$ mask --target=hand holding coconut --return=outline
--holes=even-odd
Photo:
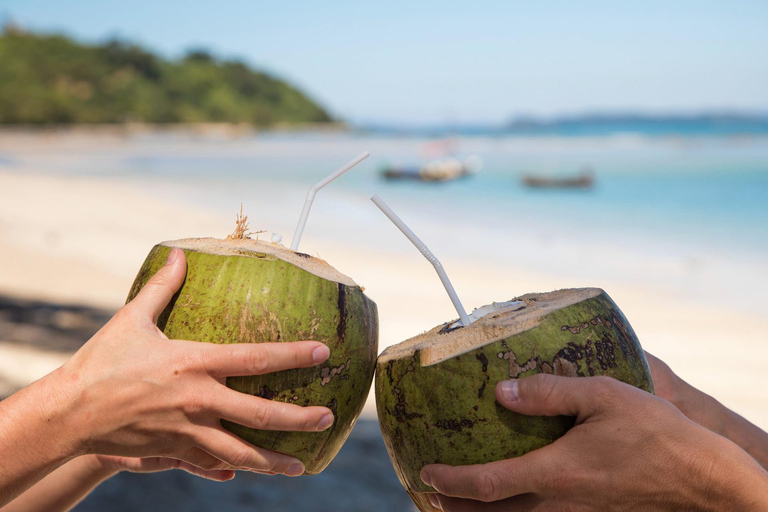
[[[225,380],[229,376],[258,375],[289,369],[313,367],[329,358],[329,349],[320,342],[302,342],[220,345],[168,339],[156,326],[157,320],[183,282],[186,270],[185,255],[180,249],[171,250],[165,266],[154,275],[138,295],[118,313],[61,368],[2,402],[0,406],[0,448],[4,461],[0,470],[0,507],[49,473],[73,458],[86,454],[170,458],[206,471],[242,469],[293,476],[304,473],[304,465],[296,458],[251,445],[224,429],[221,424],[222,419],[261,430],[301,431],[314,432],[325,430],[333,424],[334,416],[326,407],[303,407],[247,395],[226,387]]]
[[[267,344],[214,345],[168,339],[156,326],[158,318],[182,283],[186,268],[184,254],[179,248],[170,251],[166,266],[153,276],[136,297],[62,368],[62,373],[78,383],[76,391],[86,390],[78,396],[78,415],[86,426],[88,450],[94,453],[147,457],[159,455],[173,457],[206,469],[240,468],[294,475],[303,473],[303,466],[297,459],[248,445],[222,428],[219,420],[224,419],[262,430],[319,431],[328,428],[333,422],[332,412],[324,407],[302,407],[249,396],[227,388],[224,384],[225,377],[264,374],[292,368],[310,367],[326,361],[329,349],[319,342]],[[104,416],[100,411],[109,411],[109,416],[90,425],[87,418]]]
[[[439,492],[430,497],[431,505],[444,511],[668,510],[740,510],[765,510],[768,505],[768,474],[738,446],[689,420],[668,402],[627,384],[605,377],[573,378],[541,374],[531,377],[501,382],[496,386],[496,398],[499,404],[517,413],[533,416],[576,416],[576,425],[554,443],[516,458],[471,466],[430,465],[421,472],[422,480]]]
[[[655,357],[653,375],[663,396],[680,403],[678,411],[669,401],[654,396],[650,369],[636,335],[616,304],[600,289],[563,290],[542,294],[527,294],[514,300],[484,306],[467,316],[441,265],[416,235],[376,195],[372,199],[435,267],[460,317],[385,350],[377,361],[376,394],[378,415],[385,443],[397,475],[419,510],[469,511],[728,510],[765,510],[768,505],[768,473],[751,457],[765,456],[765,433],[718,404],[702,407],[702,393],[686,385]],[[735,444],[683,416],[681,409],[707,427],[718,426]],[[495,396],[488,396],[487,385],[498,382]]]

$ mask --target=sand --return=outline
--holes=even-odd
[[[239,203],[233,204],[232,215],[161,197],[150,186],[116,177],[88,177],[45,173],[30,169],[0,169],[0,295],[45,300],[60,304],[83,304],[114,311],[122,305],[135,274],[150,248],[159,241],[200,236],[225,236],[232,231]],[[664,360],[682,376],[763,428],[768,428],[768,411],[763,390],[768,389],[768,374],[763,369],[768,356],[768,318],[729,307],[728,300],[706,305],[643,283],[642,276],[653,268],[637,268],[638,283],[568,281],[519,266],[493,266],[444,254],[440,258],[467,306],[509,299],[520,292],[545,291],[574,286],[599,286],[607,291],[632,323],[644,347]],[[354,278],[379,305],[381,329],[380,350],[456,317],[430,266],[417,255],[411,257],[350,243],[340,244],[307,233],[302,242],[302,249],[322,257],[343,273]],[[18,387],[41,376],[66,359],[66,352],[56,355],[42,354],[37,359],[18,346],[0,341],[0,383]],[[375,414],[370,402],[365,414]]]

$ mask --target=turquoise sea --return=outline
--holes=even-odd
[[[768,135],[683,136],[631,134],[562,137],[478,136],[453,138],[456,157],[479,155],[485,166],[476,176],[448,183],[389,182],[379,178],[378,170],[387,164],[414,165],[428,161],[434,154],[424,150],[434,145],[435,138],[313,133],[295,135],[270,134],[232,141],[203,140],[192,149],[169,140],[165,151],[157,148],[117,161],[120,172],[135,176],[180,178],[185,184],[207,183],[215,176],[214,188],[222,189],[218,199],[209,194],[200,200],[230,209],[233,190],[247,203],[260,195],[265,180],[275,185],[288,184],[300,198],[310,185],[365,148],[373,157],[333,184],[333,191],[366,196],[377,193],[418,216],[455,222],[457,229],[493,226],[499,229],[508,226],[507,235],[514,235],[513,227],[546,226],[552,236],[604,239],[609,236],[625,244],[646,239],[664,242],[666,249],[711,250],[739,253],[746,258],[768,256]],[[597,182],[592,190],[535,190],[524,187],[519,180],[526,173],[549,176],[576,174],[585,164],[593,167]],[[148,146],[162,145],[155,135]]]

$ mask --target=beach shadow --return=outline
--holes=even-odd
[[[20,344],[43,350],[73,353],[78,349],[110,319],[115,311],[80,305],[68,305],[36,300],[21,299],[0,294],[0,341],[8,343]]]

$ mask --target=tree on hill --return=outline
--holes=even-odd
[[[254,70],[242,62],[218,59],[202,49],[194,49],[182,59],[175,61],[164,59],[136,45],[116,40],[100,45],[83,45],[59,34],[48,36],[29,34],[15,28],[0,35],[0,124],[120,123],[130,121],[154,123],[232,122],[266,126],[278,123],[319,123],[332,121],[328,112],[296,88],[263,72]]]

